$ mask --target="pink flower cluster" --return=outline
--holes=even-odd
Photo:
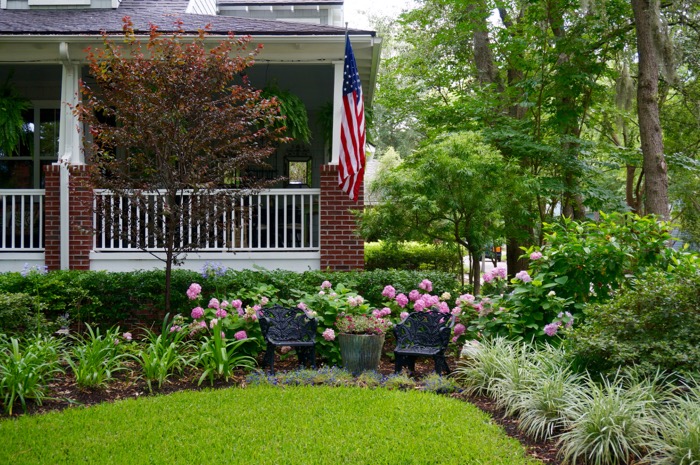
[[[390,285],[386,285],[382,292],[382,296],[387,297],[385,298],[393,299],[396,295],[396,291],[394,287]]]
[[[200,295],[202,290],[201,286],[197,283],[191,283],[186,293],[188,298],[191,300],[195,300]]]
[[[359,296],[352,297],[348,297],[348,304],[352,307],[357,307],[363,304],[364,303],[364,299],[362,296],[358,295]]]
[[[432,287],[432,282],[427,279],[425,279],[419,284],[419,288],[424,290],[427,292],[432,292],[433,286]]]
[[[524,283],[532,282],[532,278],[531,278],[526,270],[522,270],[515,275],[515,278],[520,280]]]
[[[384,309],[377,309],[373,310],[372,315],[378,318],[383,318],[389,316],[391,313],[391,309],[387,307],[382,308]]]
[[[532,252],[529,257],[532,261],[541,259],[543,256],[543,254],[541,252],[537,251],[536,252]]]
[[[328,328],[322,333],[322,337],[327,341],[331,341],[335,340],[336,337],[335,332],[332,328]]]
[[[489,283],[495,279],[506,279],[507,274],[505,269],[501,267],[497,267],[483,274],[483,279],[484,283]]]
[[[245,331],[244,330],[240,330],[242,331],[239,331],[234,334],[234,338],[237,340],[242,340],[247,338],[247,335]]]

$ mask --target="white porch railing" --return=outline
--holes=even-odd
[[[236,204],[209,207],[207,220],[198,224],[190,218],[192,210],[206,203],[206,196],[200,192],[197,199],[191,192],[185,192],[178,197],[178,205],[185,205],[183,215],[184,219],[175,235],[176,243],[180,246],[198,242],[197,250],[203,252],[234,251],[318,251],[319,244],[320,189],[272,189],[255,194],[246,194],[236,199]],[[166,233],[166,210],[162,191],[143,194],[142,199],[135,203],[128,197],[118,197],[110,191],[96,190],[94,222],[95,231],[94,248],[95,252],[118,252],[146,250],[158,251],[163,249],[163,237]]]
[[[44,251],[44,199],[45,193],[44,189],[2,189],[0,193],[0,250],[12,252]]]

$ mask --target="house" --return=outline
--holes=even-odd
[[[94,192],[78,187],[89,163],[81,147],[83,131],[70,106],[79,103],[79,80],[88,78],[85,65],[85,47],[101,47],[100,31],[121,35],[123,16],[130,16],[137,31],[147,32],[149,23],[157,24],[162,31],[172,30],[176,18],[182,19],[185,31],[194,33],[209,23],[213,42],[231,31],[238,35],[251,35],[253,45],[260,43],[265,46],[248,74],[254,87],[262,88],[270,81],[300,97],[307,109],[313,138],[309,144],[290,144],[279,149],[269,161],[271,169],[255,174],[264,177],[289,176],[291,182],[261,193],[248,202],[257,220],[225,225],[228,235],[187,256],[184,267],[199,270],[205,262],[218,262],[234,270],[258,266],[270,269],[355,269],[363,267],[363,242],[355,235],[352,208],[362,208],[362,196],[356,205],[337,187],[337,164],[340,140],[341,94],[345,32],[341,0],[0,0],[0,84],[8,78],[32,106],[23,113],[27,135],[17,154],[0,153],[0,271],[21,270],[26,264],[58,269],[125,270],[158,268],[163,264],[128,241],[120,240],[104,229],[96,234],[99,218],[80,205],[96,196],[109,201],[110,192]],[[377,71],[381,41],[373,31],[349,30],[367,105],[371,102]],[[332,133],[324,138],[323,127],[332,127]],[[332,125],[318,121],[325,117]],[[159,253],[155,245],[149,252]]]

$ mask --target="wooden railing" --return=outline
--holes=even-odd
[[[220,202],[209,204],[206,193],[183,192],[177,196],[176,203],[180,209],[182,218],[176,231],[171,232],[178,246],[196,243],[198,251],[306,251],[319,249],[319,233],[320,189],[274,189],[255,194],[243,194],[223,206]],[[94,211],[94,250],[104,252],[112,251],[163,250],[164,238],[168,234],[166,216],[171,214],[162,192],[145,193],[136,201],[129,197],[119,197],[108,191],[96,189]],[[201,213],[205,209],[206,217],[202,220]],[[199,214],[200,221],[195,220]]]
[[[44,251],[44,201],[45,191],[41,189],[5,189],[0,191],[0,251]]]

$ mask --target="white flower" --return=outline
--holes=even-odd
[[[554,290],[550,291],[547,295],[549,296],[547,297],[552,297],[556,296],[556,294]]]

